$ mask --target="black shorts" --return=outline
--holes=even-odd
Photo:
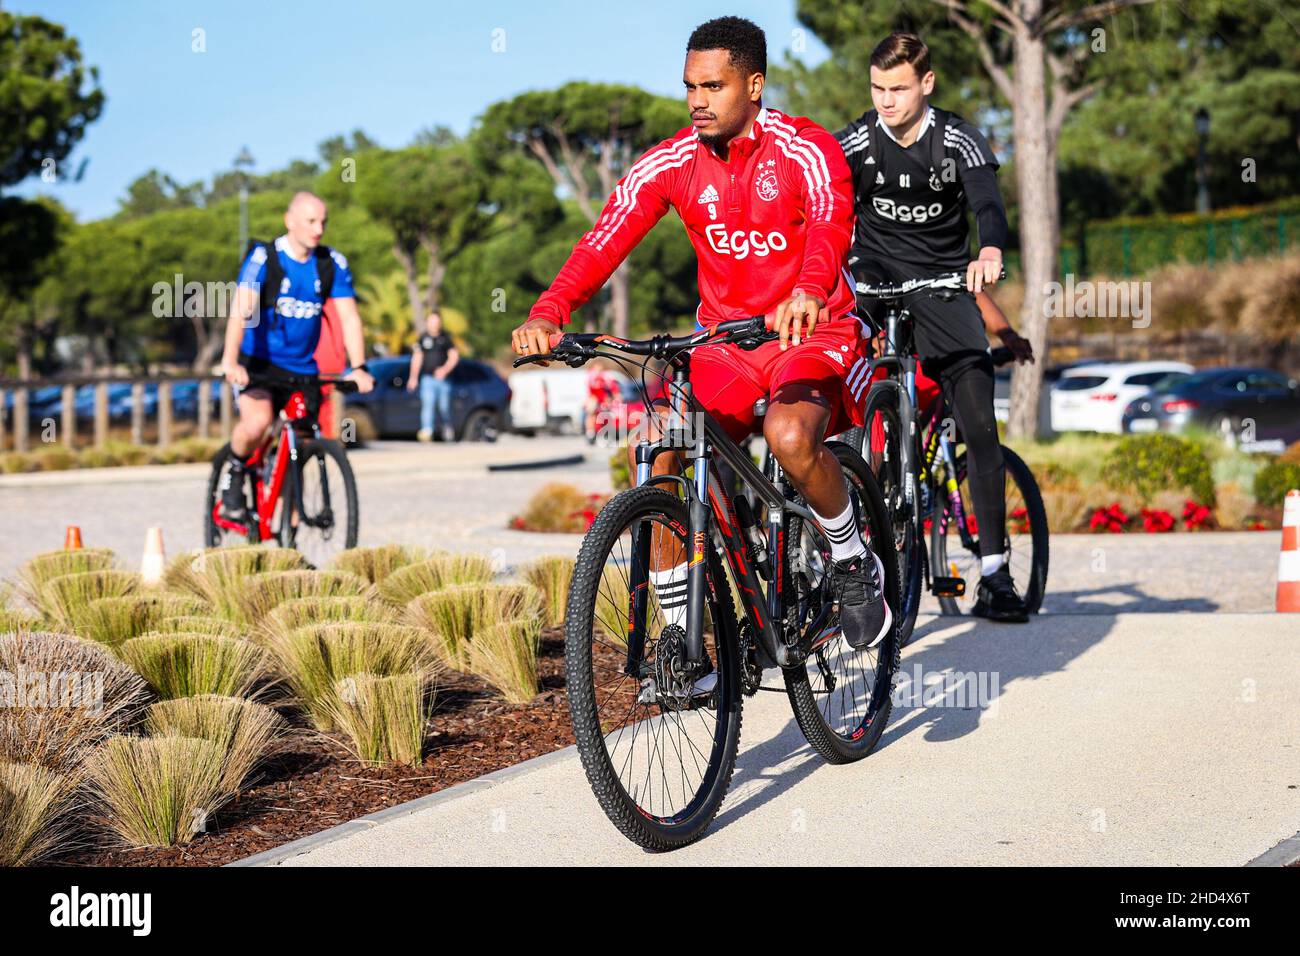
[[[238,391],[251,397],[269,399],[274,412],[278,412],[288,401],[293,392],[302,392],[306,401],[308,412],[307,421],[316,421],[322,398],[317,374],[308,375],[293,372],[276,365],[265,359],[241,353],[238,362],[248,370],[249,384]]]
[[[987,353],[989,347],[981,314],[974,297],[971,293],[964,291],[948,302],[921,293],[904,300],[912,319],[916,351],[927,373],[933,377],[954,363],[978,360],[976,353]],[[922,269],[895,262],[859,259],[851,266],[856,282],[898,284],[910,279],[929,278],[944,272],[938,269]],[[877,330],[884,327],[885,307],[878,299],[858,296],[859,311]]]

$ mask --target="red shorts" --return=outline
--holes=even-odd
[[[750,352],[729,344],[696,348],[691,357],[691,381],[695,397],[735,442],[740,442],[759,429],[752,410],[756,400],[774,395],[781,386],[796,383],[808,386],[828,400],[832,416],[825,435],[833,435],[863,423],[862,408],[869,382],[867,341],[861,337],[862,324],[853,315],[816,326],[812,335],[782,353],[779,341],[768,342]]]

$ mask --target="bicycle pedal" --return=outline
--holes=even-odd
[[[966,589],[965,578],[936,576],[932,580],[932,593],[938,597],[959,597],[964,596]]]

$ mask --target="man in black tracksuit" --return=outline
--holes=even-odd
[[[946,302],[920,295],[909,300],[916,348],[926,373],[940,382],[966,443],[968,476],[979,532],[981,575],[974,613],[1002,621],[1026,622],[1028,616],[1005,562],[1005,471],[993,410],[993,370],[980,311],[973,295],[999,278],[1009,230],[996,179],[997,161],[980,131],[959,117],[928,105],[934,82],[929,51],[918,36],[896,32],[880,43],[870,56],[873,108],[837,134],[854,178],[857,215],[849,263],[857,282],[892,284],[954,272],[966,272],[968,292]],[[975,260],[970,257],[967,210],[974,212],[981,248]],[[860,309],[880,324],[880,303],[861,297]]]

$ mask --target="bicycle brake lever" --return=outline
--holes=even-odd
[[[548,353],[544,354],[524,356],[516,359],[512,363],[512,368],[518,368],[526,364],[548,361],[558,360],[554,353]]]

